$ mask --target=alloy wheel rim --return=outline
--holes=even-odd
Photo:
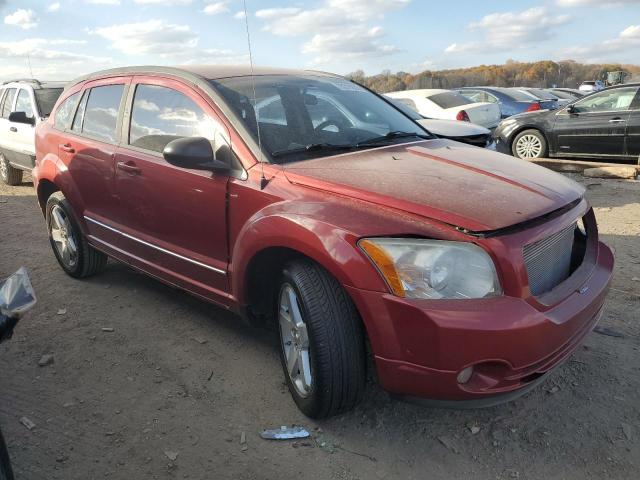
[[[76,265],[78,258],[78,244],[74,234],[68,217],[62,208],[56,205],[51,211],[50,234],[52,240],[60,258],[66,267],[71,268]]]
[[[0,175],[3,179],[7,179],[8,177],[8,169],[5,158],[3,154],[0,154]]]
[[[534,135],[529,134],[521,137],[518,141],[516,147],[516,151],[520,158],[536,158],[540,156],[542,152],[542,144],[541,139]]]
[[[278,313],[281,343],[286,363],[286,370],[293,385],[299,395],[304,398],[310,394],[313,382],[311,369],[309,340],[307,326],[303,318],[297,294],[291,285],[284,284],[280,293]]]

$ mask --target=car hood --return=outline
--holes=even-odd
[[[505,155],[443,139],[436,139],[296,162],[283,166],[285,175],[293,183],[397,209],[474,231],[490,231],[514,225],[554,211],[582,197],[584,190],[581,186],[565,177],[543,167]]]
[[[435,135],[447,137],[461,137],[477,135],[490,134],[489,130],[479,125],[468,122],[464,122],[455,120],[429,119],[421,119],[416,121]]]

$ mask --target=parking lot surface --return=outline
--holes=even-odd
[[[364,402],[353,412],[321,422],[310,421],[297,410],[284,383],[273,332],[246,328],[236,317],[111,261],[104,274],[79,282],[65,275],[55,261],[48,242],[44,222],[29,182],[17,187],[0,186],[0,277],[5,277],[23,265],[28,268],[40,302],[20,323],[12,340],[0,348],[0,423],[7,441],[18,479],[265,479],[303,477],[307,479],[449,479],[453,478],[490,479],[637,479],[640,468],[640,182],[575,178],[585,183],[599,222],[601,238],[617,251],[615,277],[600,325],[606,330],[589,335],[585,344],[539,388],[517,401],[489,409],[460,411],[432,409],[395,401],[370,381]],[[261,429],[293,424],[306,426],[313,438],[295,442],[265,441],[258,436]],[[37,365],[43,354],[53,354],[55,363],[42,367]],[[36,424],[30,431],[19,421],[24,416]]]

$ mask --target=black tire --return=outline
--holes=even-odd
[[[10,186],[16,186],[21,184],[23,176],[23,171],[15,168],[10,165],[4,154],[0,152],[0,177],[4,183]]]
[[[512,155],[517,158],[525,159],[546,158],[548,151],[548,147],[546,139],[544,135],[539,130],[535,129],[527,129],[519,133],[514,139],[511,146]],[[523,138],[528,136],[532,136],[538,139],[540,147],[539,151],[534,155],[528,156],[518,152],[518,144]]]
[[[75,278],[85,278],[100,272],[106,265],[108,258],[105,254],[93,248],[87,241],[82,232],[70,206],[63,193],[58,191],[53,193],[48,199],[46,205],[46,219],[50,242],[57,260],[60,265],[67,274]],[[68,220],[69,233],[73,238],[77,246],[76,261],[71,265],[65,262],[52,237],[52,212],[56,207],[61,209]]]
[[[294,400],[301,411],[310,418],[324,418],[344,412],[352,408],[362,399],[366,378],[365,367],[366,363],[364,335],[360,318],[353,303],[344,289],[328,272],[318,265],[308,260],[295,260],[285,265],[276,299],[276,319],[279,313],[281,293],[286,286],[291,286],[297,295],[300,312],[307,328],[312,379],[312,383],[309,393],[303,397],[297,391],[288,372],[282,328],[279,328],[280,356],[286,380]]]
[[[11,467],[10,460],[4,439],[0,430],[0,480],[14,480],[13,472]]]

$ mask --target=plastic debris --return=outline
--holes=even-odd
[[[274,429],[266,429],[262,431],[260,435],[263,439],[274,440],[286,440],[293,439],[306,438],[310,436],[309,432],[302,427],[298,426],[286,427],[288,426],[281,426],[280,428]]]
[[[177,459],[178,453],[173,451],[164,451],[165,457],[166,455],[168,459],[173,462],[174,461]]]
[[[38,363],[39,366],[42,367],[50,365],[54,363],[54,356],[51,354],[43,354]]]
[[[57,311],[57,315],[65,315],[67,311],[66,308],[62,308]]]
[[[28,418],[26,417],[21,417],[19,422],[29,430],[32,430],[34,427],[35,429],[36,424]]]
[[[102,330],[104,332],[114,332],[114,328],[112,327],[103,327]]]

